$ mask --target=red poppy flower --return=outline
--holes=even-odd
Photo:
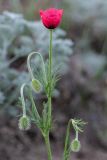
[[[46,11],[40,10],[40,15],[43,23],[46,28],[50,29],[54,29],[60,24],[63,12],[63,10],[61,9],[49,8],[51,9],[44,10]]]

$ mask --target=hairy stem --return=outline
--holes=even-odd
[[[45,142],[47,150],[48,156],[48,160],[52,160],[51,147],[50,146],[49,133],[45,136]]]
[[[70,131],[72,122],[71,118],[68,123],[66,134],[65,142],[64,151],[63,160],[69,160],[70,156]]]
[[[25,101],[23,91],[25,86],[26,86],[25,82],[21,87],[20,91],[22,103],[23,112],[23,116],[26,116],[26,112]]]
[[[49,97],[51,97],[51,92],[52,86],[51,81],[52,83],[52,30],[50,30],[50,40],[49,53]]]
[[[49,53],[49,57],[48,72],[48,122],[49,128],[50,130],[52,118],[51,113],[52,115],[51,111],[52,113],[52,30],[50,30],[50,38]],[[49,131],[48,131],[46,136],[45,137],[45,141],[47,148],[48,156],[48,160],[52,160],[52,157],[50,144],[49,135]]]
[[[48,82],[49,86],[48,93],[48,108],[49,106],[48,113],[48,117],[49,115],[48,119],[49,117],[49,123],[51,123],[51,114],[52,110],[51,112],[52,108],[52,99],[51,101],[52,97],[51,99],[52,95],[52,30],[50,30],[50,40],[49,53],[49,60],[48,73]]]

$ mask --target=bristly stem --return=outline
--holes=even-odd
[[[51,98],[51,94],[52,84],[51,86],[52,78],[52,32],[54,31],[50,30],[50,40],[49,53],[49,95]]]
[[[76,130],[76,138],[74,139],[78,140],[78,130]]]
[[[63,160],[69,160],[70,156],[70,132],[72,121],[72,119],[70,119],[68,123],[66,134],[65,144],[64,149]]]
[[[22,103],[23,112],[23,116],[26,116],[26,112],[25,101],[23,91],[25,86],[26,86],[25,82],[21,87],[20,91]]]
[[[49,128],[51,128],[51,124],[52,118],[51,113],[52,115],[51,111],[52,113],[52,30],[50,30],[50,38],[49,53],[49,57],[48,72],[48,96],[47,94],[48,98],[48,122]],[[49,136],[49,132],[48,130],[46,137],[45,136],[45,141],[47,148],[48,156],[48,160],[52,160],[52,156],[50,144]]]
[[[52,101],[51,103],[52,99],[51,101],[52,97],[51,99],[52,93],[52,30],[50,30],[50,39],[49,52],[49,64],[48,68],[49,66],[48,71],[48,86],[49,84],[48,88],[49,86],[48,91],[48,108],[49,106],[48,112],[49,110],[48,117],[49,115],[48,119],[49,117],[49,126],[51,122],[51,114],[52,110],[51,112],[52,108],[51,110],[52,106]]]
[[[45,142],[47,150],[48,158],[48,160],[52,160],[51,147],[50,146],[49,133],[45,136]]]

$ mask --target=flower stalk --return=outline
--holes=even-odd
[[[51,114],[52,110],[51,112],[52,108],[52,32],[54,31],[50,30],[50,41],[49,54],[49,61],[48,72],[49,76],[48,81],[49,86],[48,91],[48,104],[49,110],[48,108],[49,114],[48,112],[49,120],[49,125],[51,122]]]
[[[25,104],[24,93],[23,94],[24,90],[24,89],[27,84],[24,83],[21,87],[20,91],[21,97],[22,107],[23,111],[23,115],[19,120],[19,128],[22,130],[28,130],[30,127],[30,120],[28,116],[26,114],[26,108]]]
[[[65,143],[63,156],[63,160],[69,160],[70,154],[70,132],[72,121],[72,119],[70,119],[68,123],[66,134]]]
[[[47,150],[48,158],[48,160],[52,160],[52,156],[50,143],[49,136],[49,132],[45,137],[45,142]]]
[[[27,64],[29,72],[31,76],[31,79],[34,79],[33,70],[32,72],[31,63],[31,59],[34,55],[38,55],[40,57],[42,64],[42,68],[43,76],[45,80],[46,83],[47,81],[46,75],[45,64],[43,58],[39,52],[33,52],[31,53],[30,53],[27,59]]]
[[[22,104],[23,114],[23,116],[26,116],[26,111],[25,102],[24,95],[23,91],[25,86],[26,86],[25,82],[21,87],[20,92]]]
[[[52,32],[54,31],[50,30],[50,38],[49,53],[49,57],[48,72],[48,122],[49,128],[51,128],[52,116],[51,117],[52,111]],[[49,131],[48,130],[46,137],[45,136],[45,141],[47,148],[48,156],[48,160],[52,160],[52,157],[50,145],[49,135]]]

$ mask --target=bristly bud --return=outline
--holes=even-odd
[[[22,116],[19,120],[19,129],[22,130],[26,130],[30,129],[31,124],[30,123],[30,119],[26,116]]]
[[[74,152],[79,152],[81,147],[80,141],[76,139],[74,139],[71,144],[71,150]]]
[[[37,93],[40,93],[42,90],[42,86],[40,82],[38,82],[40,81],[36,79],[32,79],[32,86],[33,90]]]

